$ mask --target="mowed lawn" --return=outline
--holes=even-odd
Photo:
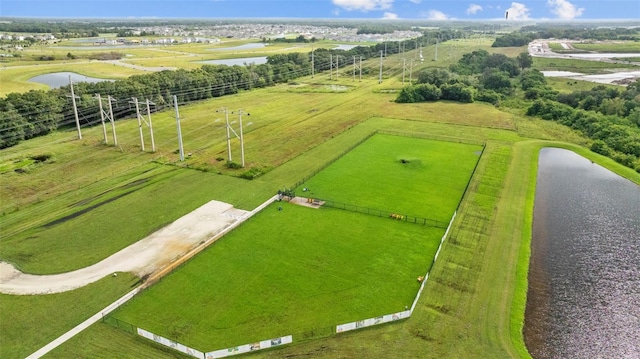
[[[444,230],[383,218],[328,208],[315,209],[278,201],[223,238],[184,266],[113,314],[116,318],[203,351],[209,351],[289,334],[294,334],[294,341],[300,340],[304,332],[315,331],[330,334],[334,325],[401,311],[411,305],[419,286],[416,278],[429,269]]]
[[[436,220],[448,223],[460,200],[482,150],[482,146],[378,134],[373,136],[303,184],[296,191],[296,195],[324,199],[354,205]],[[302,191],[306,187],[308,192]]]

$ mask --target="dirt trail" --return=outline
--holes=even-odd
[[[139,276],[150,275],[160,270],[206,240],[248,216],[250,212],[236,209],[231,205],[223,202],[211,201],[167,226],[96,264],[85,268],[70,272],[52,275],[33,275],[20,272],[8,263],[0,262],[0,293],[24,295],[56,293],[72,290],[94,282],[108,275],[112,275],[117,272],[132,272]]]

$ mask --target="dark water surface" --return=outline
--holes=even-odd
[[[254,57],[234,58],[230,59],[210,60],[199,61],[199,63],[219,65],[235,66],[234,65],[244,66],[247,64],[253,64],[258,65],[267,63],[267,56],[261,57]]]
[[[72,80],[74,83],[83,82],[88,82],[93,83],[105,81],[113,81],[113,80],[94,78],[86,76],[71,72],[55,72],[36,76],[31,78],[26,81],[31,82],[41,83],[47,85],[52,88],[58,88],[64,86],[69,85],[69,77],[70,75]]]
[[[529,284],[524,333],[526,344],[533,358],[640,358],[640,186],[635,184],[568,150],[551,148],[545,148],[540,151],[534,213],[532,247],[529,275]]]

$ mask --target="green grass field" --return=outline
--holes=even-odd
[[[469,178],[469,174],[476,162],[482,150],[481,146],[468,145],[394,136],[375,135],[302,185],[310,190],[306,193],[296,190],[299,195],[331,200],[347,204],[366,207],[448,222],[460,199]]]
[[[309,331],[320,331],[330,334],[335,325],[404,310],[405,306],[411,306],[418,285],[416,278],[429,269],[444,229],[413,224],[382,217],[327,208],[315,209],[284,203],[271,206],[203,254],[117,312],[116,318],[204,351],[295,333],[298,340]],[[372,206],[391,204],[398,210],[423,209],[446,223],[452,216],[478,159],[482,147],[376,134],[308,181],[321,193],[340,198],[357,198]],[[183,306],[176,304],[186,295],[195,306]],[[409,156],[413,162],[406,167],[398,156]],[[216,273],[197,280],[197,273]]]
[[[606,41],[608,42],[594,43],[574,43],[573,46],[577,49],[589,51],[594,51],[602,53],[640,53],[640,43],[636,41]]]
[[[63,293],[43,295],[19,296],[0,294],[1,311],[0,330],[2,334],[0,338],[0,352],[3,358],[23,358],[40,348],[110,304],[113,300],[125,294],[135,286],[139,278],[127,273],[123,273],[116,277],[108,277],[82,288],[72,291]]]
[[[410,306],[419,286],[416,278],[428,270],[444,230],[334,209],[316,209],[280,202],[271,206],[177,271],[116,312],[116,318],[204,351],[219,349],[293,333],[299,340],[305,332],[316,330],[329,334],[335,325],[404,310],[405,306]]]
[[[615,70],[628,69],[637,69],[637,66],[630,64],[624,64],[595,61],[574,59],[549,58],[535,57],[533,59],[533,67],[541,71],[545,70],[564,71],[569,71],[588,74],[596,74],[609,73]]]

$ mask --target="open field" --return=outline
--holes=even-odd
[[[533,67],[541,71],[549,70],[550,71],[568,71],[589,74],[603,74],[618,71],[622,69],[635,70],[639,68],[631,64],[626,64],[596,61],[573,59],[550,58],[540,57],[533,57]]]
[[[64,293],[35,296],[17,296],[0,294],[1,312],[0,329],[3,334],[0,338],[0,352],[3,358],[23,358],[41,347],[111,303],[114,299],[123,295],[134,287],[139,278],[127,273],[122,273],[116,277],[108,277],[88,286],[70,292]]]
[[[307,331],[333,332],[334,325],[400,311],[411,305],[419,284],[415,279],[429,269],[444,229],[412,224],[390,219],[387,213],[381,217],[321,207],[319,211],[286,203],[272,205],[180,270],[125,306],[113,315],[118,319],[204,351],[295,333],[297,338]],[[411,212],[411,207],[419,208],[446,224],[452,215],[478,158],[481,147],[376,134],[308,181],[322,193],[334,198],[350,199],[349,194],[358,192],[365,205],[380,207],[386,204],[403,213]],[[411,156],[414,165],[404,166],[398,155]],[[199,309],[183,305],[185,294]],[[444,175],[449,179],[446,184],[438,179]],[[216,273],[202,278],[197,273]],[[332,186],[336,178],[340,178],[338,187]],[[360,170],[354,170],[354,163],[359,163]],[[430,188],[431,192],[425,194],[423,188]],[[422,201],[410,201],[411,196]]]
[[[620,88],[620,86],[616,85],[594,83],[594,82],[578,80],[569,79],[556,77],[547,77],[546,80],[549,85],[554,89],[559,91],[563,93],[570,93],[576,91],[587,91],[591,90],[594,86],[603,86],[613,88]]]
[[[577,49],[597,52],[604,53],[640,53],[640,42],[634,41],[607,41],[609,42],[591,43],[584,43],[580,42],[571,44]]]
[[[125,186],[146,177],[145,170],[167,176],[163,183],[150,183],[144,205],[119,206],[115,200],[100,207],[106,217],[123,210],[143,216],[143,209],[168,200],[176,207],[172,218],[149,215],[142,220],[149,232],[195,207],[197,202],[216,198],[246,209],[253,208],[276,190],[292,184],[317,170],[320,166],[377,130],[384,129],[484,141],[487,146],[447,241],[412,318],[403,322],[313,341],[255,355],[267,357],[299,356],[310,357],[394,357],[401,353],[409,357],[482,357],[527,357],[521,334],[526,288],[526,278],[537,151],[542,146],[565,146],[640,183],[638,174],[580,147],[558,142],[563,141],[588,146],[591,142],[559,124],[527,118],[485,104],[431,103],[402,105],[391,102],[396,95],[379,91],[402,86],[398,73],[399,61],[388,59],[383,84],[372,78],[354,84],[349,78],[336,81],[304,78],[299,82],[356,85],[347,93],[306,93],[291,97],[287,85],[244,93],[181,107],[185,145],[192,154],[184,164],[176,161],[175,121],[169,111],[158,115],[159,134],[166,125],[164,135],[157,134],[158,154],[140,153],[135,121],[120,121],[117,126],[123,144],[118,147],[102,145],[100,128],[83,128],[84,140],[76,141],[73,132],[60,132],[29,141],[0,152],[0,163],[44,152],[53,153],[54,162],[31,165],[26,173],[3,173],[0,182],[3,214],[0,221],[5,240],[77,211],[72,205],[114,189],[101,198],[108,199]],[[51,357],[182,357],[122,331],[99,323],[53,352]],[[251,157],[251,166],[265,166],[269,171],[251,182],[215,173],[238,174],[225,168],[214,159],[225,154],[224,135],[214,122],[220,116],[212,111],[222,106],[250,109],[252,114],[244,123],[253,122],[247,136],[247,158]],[[21,357],[47,343],[47,337],[26,343],[18,334],[5,345],[21,345],[7,357]],[[106,290],[109,285],[99,282],[89,291],[87,298],[113,301],[120,295]],[[19,311],[31,304],[26,297],[6,298],[0,295],[0,307]],[[59,305],[49,297],[42,297],[43,305],[61,306],[79,303],[79,292],[73,291]],[[81,320],[75,319],[56,326],[51,337],[55,337]],[[106,228],[100,229],[102,235],[120,228],[123,222],[114,221]],[[49,325],[58,318],[38,320],[38,326]],[[440,51],[439,61],[428,65],[447,65]],[[86,305],[87,311],[97,312],[101,306]],[[179,188],[180,196],[167,193]],[[460,54],[474,48],[460,48]],[[129,196],[144,192],[140,189]]]
[[[182,68],[191,70],[200,67],[203,60],[266,56],[277,54],[296,52],[309,53],[312,49],[337,47],[338,43],[326,41],[300,44],[292,43],[274,43],[262,48],[246,49],[233,49],[233,47],[251,43],[259,42],[259,40],[236,40],[210,44],[177,44],[168,46],[158,45],[151,45],[123,48],[98,47],[69,41],[50,46],[35,46],[25,49],[18,58],[4,59],[1,64],[0,77],[4,85],[0,89],[0,97],[12,92],[25,92],[32,89],[46,89],[45,85],[26,82],[29,78],[46,73],[66,71],[74,71],[86,76],[110,79],[118,79],[146,72],[140,69],[136,69],[88,60],[87,57],[92,54],[110,52],[118,52],[126,55],[121,61],[126,64],[156,68]],[[473,39],[458,39],[440,44],[438,60],[435,60],[435,45],[423,47],[424,63],[418,63],[418,51],[410,51],[405,54],[406,59],[415,59],[414,70],[416,72],[425,67],[437,67],[448,66],[471,48],[484,48],[492,52],[501,52],[513,57],[527,48],[491,48],[492,38],[477,38]],[[365,61],[365,66],[377,69],[378,57]],[[394,56],[390,67],[396,70],[402,66],[398,56]],[[40,56],[54,56],[56,61],[39,61],[35,59]],[[69,53],[79,58],[74,61],[66,57]],[[346,68],[345,75],[350,76],[351,72]],[[358,43],[358,45],[369,45],[366,43]],[[214,50],[232,48],[227,50]]]
[[[468,173],[475,163],[483,147],[477,146],[384,135],[375,135],[302,185],[309,189],[308,193],[297,191],[298,195],[331,200],[343,203],[437,220],[444,223],[448,222],[460,199],[469,178]],[[455,162],[457,166],[450,166]]]
[[[315,209],[287,203],[272,205],[180,269],[124,306],[112,315],[116,318],[203,351],[209,351],[291,334],[300,339],[307,330],[331,334],[334,325],[405,310],[405,306],[410,306],[419,287],[416,277],[424,274],[430,266],[444,229],[421,226],[394,220],[334,209]]]

